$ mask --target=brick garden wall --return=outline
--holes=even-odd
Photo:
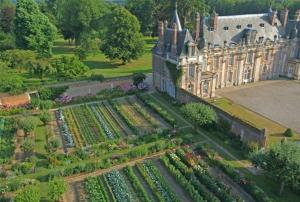
[[[219,119],[225,120],[232,124],[231,125],[231,132],[239,136],[242,142],[253,142],[257,143],[262,146],[266,146],[266,129],[261,129],[257,128],[238,118],[209,103],[202,99],[182,89],[177,89],[176,95],[176,99],[180,102],[182,103],[195,102],[200,102],[210,106],[211,107],[215,110],[219,120],[221,120]]]

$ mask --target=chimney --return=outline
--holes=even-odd
[[[166,19],[164,22],[164,27],[166,31],[168,28],[168,21]]]
[[[299,22],[300,20],[300,9],[298,9],[295,14],[295,21]]]
[[[159,35],[159,44],[161,51],[163,49],[164,45],[164,23],[161,21],[159,21],[159,25],[158,29]]]
[[[215,31],[217,29],[218,15],[219,17],[218,12],[217,14],[214,8],[211,18],[211,27],[213,30],[211,31]]]
[[[269,14],[270,19],[270,23],[273,27],[275,24],[276,18],[277,12],[278,11],[271,11]]]
[[[178,32],[177,24],[175,23],[173,23],[172,30],[172,41],[171,54],[175,56],[177,53],[177,33],[178,35],[177,30]]]
[[[288,14],[289,12],[286,6],[281,12],[280,15],[280,20],[283,27],[286,27],[288,19]]]
[[[195,33],[195,40],[198,40],[200,36],[200,14],[198,13],[196,14],[195,25],[194,29]]]

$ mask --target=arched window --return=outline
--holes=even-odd
[[[229,63],[229,65],[234,65],[234,54],[232,54],[234,53],[230,54]]]

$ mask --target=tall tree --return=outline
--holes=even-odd
[[[183,27],[188,27],[186,26],[192,27],[192,25],[188,25],[191,20],[193,20],[197,12],[198,12],[202,15],[204,15],[208,13],[209,11],[209,7],[206,3],[205,0],[174,0],[177,2],[178,6],[178,12],[182,22]],[[193,24],[192,22],[191,24]]]
[[[100,32],[103,28],[102,19],[103,15],[107,12],[107,8],[105,3],[101,0],[66,0],[57,2],[58,5],[57,18],[60,29],[65,39],[69,39],[73,40],[75,39],[77,44],[79,44],[79,40],[81,36],[85,33],[90,33],[94,31]]]
[[[56,29],[54,25],[51,24],[49,20],[45,15],[41,13],[37,4],[34,0],[18,0],[17,2],[16,11],[15,28],[16,42],[18,47],[26,49],[31,49],[35,50],[42,56],[50,56],[52,53],[52,48],[56,33]]]
[[[3,32],[7,33],[11,33],[13,30],[13,25],[15,14],[15,6],[12,4],[5,4],[0,7],[0,27]]]
[[[156,8],[157,8],[154,0],[126,0],[126,2],[125,4],[127,9],[133,14],[137,17],[141,25],[141,32],[145,35],[151,35],[154,29],[155,24],[156,26],[155,12]]]
[[[282,142],[273,146],[267,151],[257,151],[251,155],[251,159],[254,165],[263,169],[276,180],[281,183],[280,191],[280,195],[283,191],[285,186],[288,185],[299,189],[300,185],[300,146],[298,143],[283,141]]]
[[[138,21],[136,17],[130,13],[127,9],[117,6],[119,7],[114,8],[109,18],[109,22],[110,26],[108,28],[105,39],[103,41],[101,49],[106,56],[110,59],[118,59],[123,61],[123,63],[129,62],[136,59],[142,55],[144,43],[142,38],[142,34],[140,32],[140,26]]]

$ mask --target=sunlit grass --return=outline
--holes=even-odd
[[[273,144],[278,142],[284,137],[283,134],[287,128],[273,121],[242,106],[233,102],[230,100],[226,98],[221,98],[211,101],[212,102],[210,103],[218,107],[232,115],[237,117],[251,125],[260,129],[266,128],[267,130],[268,138],[268,142],[269,144]],[[300,140],[300,135],[298,134],[293,137],[288,139],[298,141]]]

